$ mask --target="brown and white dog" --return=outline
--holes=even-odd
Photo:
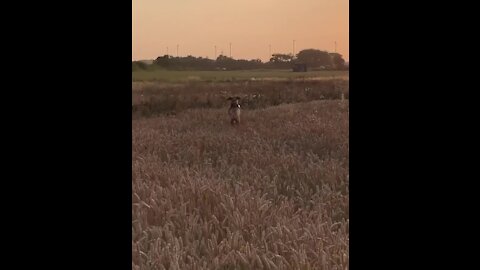
[[[240,124],[240,121],[241,107],[239,103],[240,97],[230,97],[226,100],[231,100],[230,109],[229,107],[228,113],[230,117],[232,126],[233,125],[238,124]]]

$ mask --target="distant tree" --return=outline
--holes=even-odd
[[[158,57],[154,60],[154,64],[162,67],[166,68],[170,67],[171,64],[170,57],[169,55],[166,55]]]
[[[216,60],[217,61],[222,62],[229,61],[233,60],[233,58],[229,58],[229,57],[223,55],[219,55]]]
[[[345,64],[345,60],[343,58],[341,54],[337,53],[330,53],[331,59],[332,57],[332,62],[335,69],[344,69],[346,68]]]
[[[224,69],[233,70],[231,69],[236,69],[236,61],[232,58],[225,56],[221,54],[221,55],[218,56],[216,60],[216,64],[217,68]]]
[[[141,61],[132,61],[132,71],[139,70],[139,69],[144,70],[146,70],[148,67],[149,66],[145,63]]]
[[[270,62],[275,63],[282,63],[291,62],[293,59],[293,55],[289,54],[273,54],[271,58],[270,57]]]
[[[307,49],[300,51],[297,55],[297,57],[296,62],[301,63],[307,64],[307,66],[312,67],[319,67],[321,66],[330,67],[333,65],[332,58],[328,52],[315,49]]]
[[[291,65],[293,61],[293,55],[291,54],[284,54],[278,53],[276,54],[272,54],[272,57],[271,57],[269,62],[268,62],[264,65],[265,67],[278,69],[291,68]]]

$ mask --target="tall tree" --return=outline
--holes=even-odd
[[[297,55],[297,62],[306,64],[311,67],[321,67],[319,66],[331,67],[333,64],[332,59],[328,52],[315,49],[307,49],[300,51]]]
[[[335,69],[345,69],[345,60],[344,60],[342,55],[338,53],[330,53],[330,54],[332,58],[332,62]]]

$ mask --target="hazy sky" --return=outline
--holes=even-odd
[[[232,43],[232,57],[236,59],[260,59],[266,62],[269,58],[269,43],[272,53],[293,53],[293,40],[295,40],[295,54],[303,49],[312,48],[333,52],[337,41],[337,50],[348,62],[349,56],[349,0],[132,0],[132,60],[153,59],[168,52],[170,55],[177,56],[177,43],[179,56],[185,56],[190,55],[214,58],[216,44],[217,50],[217,57],[223,51],[223,55],[230,56],[229,43]]]

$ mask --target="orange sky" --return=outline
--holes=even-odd
[[[213,46],[217,45],[217,56],[222,52],[229,57],[229,43],[232,42],[232,57],[236,59],[260,59],[266,62],[269,58],[269,43],[272,53],[292,53],[294,40],[296,53],[303,49],[312,48],[333,52],[337,41],[337,50],[348,62],[349,54],[349,0],[132,0],[132,60],[154,59],[159,56],[167,53],[167,47],[170,55],[177,56],[177,44],[179,44],[179,56],[191,55],[214,58],[215,50]]]

